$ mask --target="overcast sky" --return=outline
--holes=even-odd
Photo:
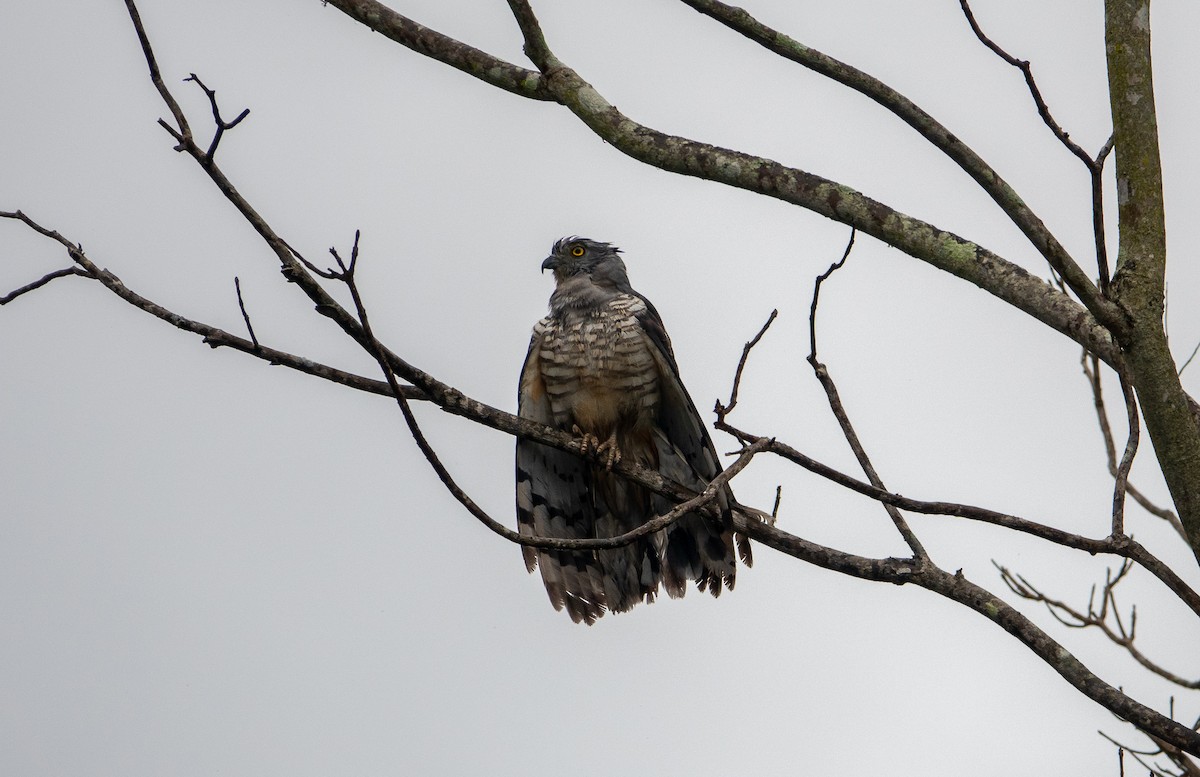
[[[926,591],[851,580],[761,548],[731,595],[660,602],[583,628],[554,610],[515,548],[483,529],[446,494],[408,436],[394,404],[198,342],[80,278],[65,278],[0,310],[0,773],[18,775],[754,774],[1116,774],[1116,754],[1096,730],[1145,744],[992,623]],[[673,338],[683,377],[702,413],[727,394],[741,346],[776,307],[781,316],[750,362],[734,422],[851,472],[854,462],[804,361],[812,278],[840,256],[849,229],[780,202],[643,167],[604,144],[560,106],[520,99],[397,46],[314,0],[141,1],[163,74],[204,138],[209,106],[187,73],[216,89],[227,119],[248,106],[252,114],[222,141],[217,162],[278,232],[313,260],[362,231],[362,287],[379,337],[412,362],[481,401],[514,410],[516,375],[553,283],[537,269],[554,239],[577,233],[622,246],[634,286],[656,303]],[[234,275],[263,343],[375,377],[371,362],[282,277],[269,251],[155,121],[168,113],[154,91],[122,3],[12,2],[0,16],[0,211],[19,208],[76,243],[133,289],[180,313],[241,334]],[[973,502],[1099,537],[1107,532],[1111,487],[1076,345],[986,294],[866,237],[822,294],[821,349],[883,480],[906,496]],[[1044,277],[1045,265],[971,180],[883,110],[668,0],[542,0],[534,3],[554,51],[630,117],[661,130],[759,154],[833,179],[988,247]],[[954,0],[906,2],[745,0],[748,10],[803,42],[882,78],[939,118],[1007,178],[1090,272],[1088,175],[1039,122],[1019,74],[978,45]],[[1171,250],[1169,328],[1180,362],[1200,338],[1197,200],[1195,2],[1159,0],[1152,20]],[[1058,122],[1093,153],[1109,136],[1101,2],[977,0],[979,22],[1017,57],[1029,58]],[[767,509],[782,483],[781,528],[865,556],[906,552],[880,507],[763,456],[734,483],[740,500]],[[912,524],[939,564],[999,592],[993,558],[1080,606],[1106,565],[955,519],[913,516]],[[492,515],[512,521],[512,438],[421,407],[428,434],[457,478]],[[520,36],[502,0],[395,0],[393,7],[421,22],[523,66]],[[1196,677],[1197,628],[1144,577],[1133,577],[1125,599],[1139,604],[1139,645],[1180,674]],[[1200,704],[1145,674],[1096,634],[1065,631],[1034,606],[1020,606],[1110,683],[1163,712],[1174,692],[1183,719]],[[68,264],[59,246],[9,221],[0,224],[0,294]],[[1131,509],[1130,530],[1196,584],[1195,562],[1161,521]],[[1165,501],[1147,446],[1138,486]],[[1200,392],[1200,367],[1184,383]]]

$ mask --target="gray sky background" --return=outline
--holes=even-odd
[[[1116,774],[1115,753],[1095,732],[1138,739],[987,620],[925,592],[850,580],[760,548],[733,595],[664,601],[584,628],[555,612],[515,549],[481,527],[445,493],[413,444],[394,405],[202,343],[124,304],[96,284],[69,277],[0,310],[0,624],[0,774],[618,774]],[[577,233],[623,246],[634,285],[656,303],[671,332],[684,378],[702,413],[727,392],[741,346],[776,307],[781,316],[750,362],[735,422],[756,433],[773,434],[845,472],[855,467],[803,358],[812,278],[839,257],[849,230],[777,201],[645,168],[605,145],[559,106],[518,99],[397,46],[314,0],[143,1],[140,8],[164,74],[202,137],[209,108],[189,71],[217,90],[226,117],[253,111],[222,143],[218,163],[275,228],[314,261],[363,230],[361,279],[377,333],[408,360],[484,402],[514,409],[516,374],[552,284],[537,268],[554,238]],[[371,363],[280,276],[272,256],[154,120],[163,115],[122,3],[14,2],[0,14],[0,209],[21,209],[76,242],[133,289],[185,315],[241,333],[232,277],[238,276],[263,343],[374,376]],[[1075,345],[980,291],[864,237],[848,265],[823,291],[821,350],[884,480],[904,495],[984,504],[1098,537],[1107,532],[1111,487]],[[899,209],[975,240],[1042,276],[1045,265],[966,176],[877,106],[759,49],[676,2],[536,1],[551,48],[628,115],[655,128],[771,157],[848,184]],[[945,123],[1007,178],[1087,268],[1091,243],[1087,172],[1040,124],[1019,74],[977,44],[955,2],[745,2],[764,21],[888,81]],[[1200,338],[1197,282],[1195,41],[1200,5],[1159,0],[1152,17],[1171,250],[1169,327],[1181,360]],[[1057,120],[1091,152],[1109,136],[1101,3],[977,0],[977,18],[1012,54],[1030,59]],[[781,527],[868,556],[905,552],[881,508],[777,462],[760,459],[734,484],[741,500],[769,509],[776,484],[784,484]],[[938,562],[998,592],[992,558],[1080,605],[1106,565],[981,526],[916,515],[912,523]],[[461,483],[496,517],[512,517],[512,439],[420,407],[429,436]],[[395,0],[397,11],[521,65],[520,34],[501,0]],[[1125,601],[1139,603],[1139,641],[1149,654],[1194,677],[1198,629],[1143,576],[1133,577]],[[1173,693],[1092,633],[1066,633],[1035,607],[1021,606],[1108,681],[1164,712]],[[14,223],[0,224],[0,286],[6,292],[68,263],[61,249]],[[1131,509],[1131,530],[1196,584],[1197,568],[1162,522]],[[1164,501],[1165,490],[1148,465],[1137,485]],[[1197,699],[1176,693],[1181,718],[1197,715]],[[1184,383],[1200,392],[1200,367]]]

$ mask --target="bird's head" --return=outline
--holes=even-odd
[[[550,254],[540,266],[543,271],[549,269],[553,271],[557,284],[561,285],[573,279],[583,280],[582,276],[595,285],[615,291],[629,291],[629,283],[625,265],[619,255],[620,249],[611,244],[580,237],[571,236],[560,239],[553,246]]]

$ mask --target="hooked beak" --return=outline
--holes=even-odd
[[[553,270],[557,269],[559,265],[559,257],[552,255],[546,258],[541,265],[541,269],[543,272],[548,269]]]

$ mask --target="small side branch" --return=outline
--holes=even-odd
[[[974,34],[986,47],[1007,63],[1021,71],[1033,99],[1039,115],[1046,125],[1064,146],[1090,167],[1093,162],[1092,157],[1070,138],[1069,134],[1054,119],[1038,87],[1029,61],[1016,58],[1008,53],[985,34],[976,20],[967,0],[960,0],[960,6]]]
[[[967,0],[960,0],[960,5],[973,32],[982,44],[1007,63],[1021,71],[1039,115],[1045,124],[1060,142],[1088,168],[1090,176],[1093,217],[1093,228],[1100,290],[1103,295],[1107,295],[1110,282],[1110,270],[1107,255],[1103,211],[1103,195],[1102,174],[1106,160],[1113,148],[1115,136],[1111,135],[1096,156],[1091,156],[1057,123],[1042,95],[1033,75],[1031,63],[1011,55],[986,35],[977,21]]]
[[[1120,383],[1127,413],[1128,434],[1126,446],[1114,476],[1114,489],[1111,532],[1112,536],[1124,535],[1124,509],[1129,475],[1138,446],[1140,435],[1140,422],[1136,397],[1132,386],[1124,374],[1119,373]]]
[[[752,349],[758,344],[778,315],[778,309],[773,309],[765,323],[751,340],[744,344],[743,351],[736,368],[728,404],[723,404],[717,401],[714,409],[717,416],[722,419],[736,407],[743,372]]]
[[[1066,627],[1078,629],[1096,628],[1112,642],[1125,650],[1136,661],[1148,670],[1174,684],[1187,689],[1200,689],[1200,679],[1188,679],[1166,669],[1149,659],[1135,645],[1137,616],[1136,607],[1131,608],[1127,618],[1122,618],[1115,595],[1116,589],[1132,568],[1132,561],[1125,561],[1115,573],[1110,570],[1106,572],[1104,585],[1097,596],[1094,586],[1085,611],[1075,608],[1061,600],[1046,595],[1023,576],[1013,573],[1006,567],[993,563],[999,571],[1003,581],[1012,592],[1023,599],[1044,604],[1052,616]]]
[[[252,355],[274,365],[279,365],[361,391],[387,396],[391,396],[390,390],[385,382],[367,378],[244,339],[216,327],[185,317],[142,296],[130,289],[115,275],[98,267],[77,244],[72,243],[58,232],[42,226],[20,211],[12,212],[0,212],[0,218],[19,220],[34,231],[51,239],[63,246],[76,265],[78,272],[72,273],[97,280],[107,289],[129,304],[177,328],[200,336],[212,348],[227,347]],[[403,389],[408,399],[425,400],[429,397],[416,387],[406,385]],[[67,274],[64,269],[50,275]]]
[[[1106,553],[1130,559],[1147,569],[1196,614],[1200,616],[1200,595],[1166,564],[1133,539],[1124,536],[1095,539],[1072,533],[1039,522],[981,507],[951,502],[918,500],[890,492],[845,474],[814,459],[785,443],[774,439],[766,450],[836,484],[876,500],[912,513],[953,516],[999,526],[1040,538],[1055,544],[1093,554]],[[715,427],[747,443],[761,438],[730,425],[727,421],[718,421]]]
[[[1126,331],[1127,324],[1121,311],[1105,297],[1043,222],[994,168],[927,112],[891,87],[868,74],[800,42],[780,31],[762,23],[744,9],[716,0],[681,0],[687,5],[716,20],[775,54],[809,69],[862,94],[902,120],[959,166],[989,195],[1104,326],[1119,335]],[[828,216],[876,236],[867,222],[856,222],[833,215]],[[899,246],[895,239],[887,238],[886,242]],[[621,148],[610,136],[605,138]],[[694,169],[686,174],[697,175]]]
[[[1200,765],[1177,746],[1166,742],[1155,736],[1146,732],[1141,732],[1157,746],[1154,750],[1133,748],[1100,731],[1099,734],[1118,748],[1119,753],[1128,752],[1138,764],[1145,768],[1149,777],[1200,777]],[[1164,767],[1154,761],[1164,755],[1171,763],[1172,767]],[[1192,727],[1195,731],[1200,725],[1200,720]]]
[[[987,618],[1018,640],[1046,663],[1074,688],[1143,732],[1185,752],[1200,753],[1200,739],[1195,730],[1139,703],[1098,677],[1064,647],[1009,604],[969,580],[963,574],[951,574],[931,563],[917,570],[910,559],[872,559],[846,553],[820,545],[735,513],[734,528],[754,540],[794,557],[824,568],[862,579],[919,586],[964,606]]]
[[[1103,172],[1106,160],[1114,147],[1115,135],[1111,134],[1093,161],[1088,165],[1091,184],[1094,240],[1101,292],[1107,296],[1111,280],[1106,241],[1104,217]]]
[[[251,340],[256,350],[261,347],[254,332],[253,327],[245,306],[240,284],[240,279],[235,276],[235,287],[239,308]]]
[[[810,349],[808,360],[811,364],[815,362],[817,357],[816,315],[819,303],[820,290],[823,283],[846,263],[854,246],[857,230],[852,228],[848,242],[840,260],[831,265],[826,271],[817,277],[814,283],[814,289],[810,307],[809,321]]]
[[[816,319],[822,284],[846,263],[854,246],[856,231],[852,230],[842,257],[815,279],[809,318],[810,351],[807,360],[825,391],[830,408],[859,464],[873,486],[881,490],[885,488],[850,420],[834,381],[825,365],[817,359]],[[894,505],[882,502],[884,508],[899,532],[914,554],[914,560],[919,564],[929,561],[927,552],[900,512]]]
[[[189,124],[183,111],[164,83],[154,54],[134,0],[124,0],[147,64],[152,83],[175,119],[176,127],[172,127],[161,118],[159,122],[179,143],[175,150],[184,150],[192,137]]]
[[[215,128],[213,137],[207,150],[203,155],[202,164],[210,164],[225,131],[235,127],[251,113],[249,108],[243,109],[236,118],[228,122],[222,119],[216,97],[216,92],[205,85],[195,73],[191,73],[184,81],[191,81],[197,84],[204,92],[210,103]]]
[[[1192,362],[1200,351],[1200,342],[1195,346],[1189,356],[1178,370],[1177,375],[1181,376],[1184,371]]]
[[[1114,438],[1108,418],[1101,380],[1100,363],[1097,358],[1084,352],[1081,361],[1082,369],[1091,389],[1098,423],[1104,442],[1108,470],[1115,480],[1120,470],[1116,455]],[[1159,506],[1153,502],[1138,489],[1128,482],[1128,474],[1126,470],[1124,489],[1128,496],[1150,513],[1168,522],[1186,542],[1186,533],[1178,517],[1172,510]],[[1127,414],[1131,412],[1127,397]]]
[[[494,86],[522,97],[539,100],[554,99],[545,88],[542,73],[517,66],[436,31],[398,13],[377,0],[326,0],[326,3],[370,29],[411,50],[445,64]]]
[[[5,305],[21,296],[44,286],[58,278],[74,275],[86,277],[91,277],[87,272],[77,266],[73,266],[54,271],[33,282],[14,290],[6,295],[0,297],[0,305]],[[0,218],[18,218],[19,211],[15,213],[0,212]]]

